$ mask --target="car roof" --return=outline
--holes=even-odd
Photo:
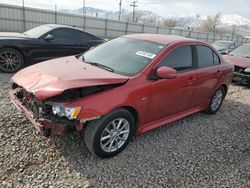
[[[65,25],[55,24],[46,24],[44,25],[52,28],[54,29],[57,28],[67,28],[76,29],[82,31],[84,31],[79,28],[72,26]]]
[[[77,27],[67,25],[53,24],[45,24],[44,25],[53,28],[51,29],[61,28],[65,28],[74,29],[88,34],[97,38],[101,39],[101,38],[94,35],[88,32]]]
[[[187,42],[200,42],[205,43],[205,42],[194,39],[187,38],[179,36],[174,35],[170,35],[154,34],[132,34],[123,36],[124,37],[136,39],[140,40],[144,40],[158,43],[162,44],[167,45],[171,43],[186,41]]]

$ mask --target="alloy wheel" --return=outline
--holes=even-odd
[[[126,119],[122,118],[119,118],[112,121],[106,126],[101,135],[100,144],[101,147],[103,151],[108,152],[114,152],[121,148],[126,142],[129,136],[130,130],[130,125],[128,121]]]
[[[6,72],[14,72],[19,69],[20,65],[22,64],[22,60],[20,56],[20,55],[15,52],[11,51],[2,51],[4,52],[0,52],[0,69],[1,69]]]
[[[214,111],[216,111],[220,106],[223,100],[223,92],[220,88],[219,90],[217,90],[213,97],[212,101],[211,102],[211,109]]]

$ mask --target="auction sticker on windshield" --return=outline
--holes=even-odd
[[[151,59],[152,59],[157,55],[149,52],[139,51],[135,53],[137,54],[136,55],[144,57]]]

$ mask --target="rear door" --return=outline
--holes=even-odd
[[[194,89],[193,106],[199,106],[205,104],[211,97],[213,93],[215,88],[219,86],[223,79],[222,75],[222,67],[220,63],[220,59],[218,55],[209,47],[204,45],[197,45],[195,46],[197,66],[196,77],[196,81],[194,87],[196,89]]]

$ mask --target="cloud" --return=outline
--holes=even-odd
[[[171,0],[173,1],[167,0],[138,0],[137,4],[139,5],[138,9],[149,10],[154,12],[164,17],[191,12],[194,12],[203,15],[211,15],[215,14],[219,12],[223,14],[238,14],[245,17],[250,18],[250,14],[249,7],[250,0],[189,0]],[[34,5],[39,6],[50,9],[54,8],[56,3],[59,9],[75,9],[83,7],[83,0],[45,0],[41,1],[33,0],[25,0],[25,3],[30,6]],[[119,0],[85,0],[86,6],[91,7],[102,9],[111,10],[118,10],[119,6]],[[0,3],[21,4],[21,0],[0,0]],[[131,1],[123,0],[122,7],[127,9],[132,10],[130,6]]]
[[[188,0],[190,1],[182,0],[167,1],[161,0],[141,0],[140,3],[142,3],[145,7],[150,8],[151,6],[158,7],[157,12],[163,16],[165,16],[169,14],[174,14],[190,12],[196,12],[200,14],[207,15],[215,14],[219,12],[223,14],[237,14],[250,18],[249,4],[250,2],[249,0],[236,0],[238,1],[232,0]]]

